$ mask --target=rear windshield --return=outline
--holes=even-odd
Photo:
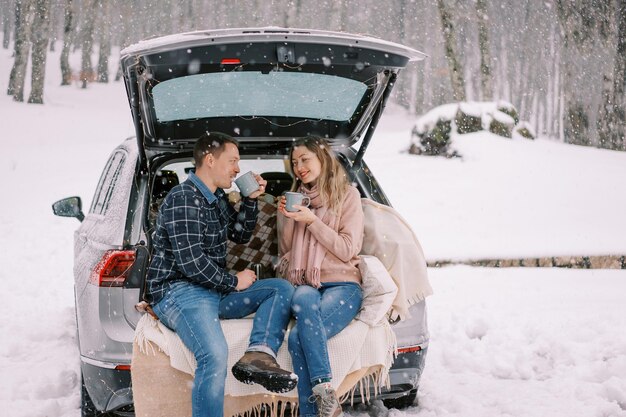
[[[247,116],[252,117],[290,117],[339,121],[346,121],[350,119],[367,90],[367,86],[361,82],[337,76],[323,74],[274,71],[267,73],[253,71],[198,74],[164,81],[156,85],[152,91],[155,112],[158,122],[219,117]]]

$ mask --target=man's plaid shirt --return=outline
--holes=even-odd
[[[236,277],[225,270],[226,262],[227,238],[239,244],[248,242],[255,227],[258,212],[256,200],[245,198],[238,214],[228,202],[224,191],[218,188],[214,195],[208,188],[192,171],[187,181],[174,187],[167,196],[160,207],[153,242],[153,255],[147,278],[147,297],[154,304],[158,303],[163,297],[170,283],[176,280],[187,280],[222,293],[228,293],[235,289],[238,281]]]

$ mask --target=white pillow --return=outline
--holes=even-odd
[[[382,263],[377,257],[368,255],[360,255],[360,259],[359,267],[362,278],[363,300],[361,309],[357,317],[357,319],[371,326],[378,325],[385,317],[392,305],[397,293],[398,289],[395,283]]]

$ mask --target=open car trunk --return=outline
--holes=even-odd
[[[191,150],[196,139],[206,131],[220,131],[237,138],[244,147],[266,153],[279,152],[289,146],[294,137],[317,135],[327,138],[332,145],[353,145],[368,129],[372,130],[398,73],[409,61],[422,59],[424,54],[407,47],[369,37],[333,32],[272,28],[201,31],[144,41],[123,50],[121,59],[129,100],[135,123],[142,164],[149,164],[153,157],[164,153]]]

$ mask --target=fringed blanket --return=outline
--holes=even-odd
[[[422,248],[410,226],[397,211],[390,207],[373,201],[369,199],[362,199],[365,221],[364,237],[361,254],[366,255],[372,255],[378,258],[390,274],[398,288],[390,313],[390,318],[394,320],[398,319],[402,320],[410,316],[409,307],[434,293],[428,279],[426,262]]]
[[[191,416],[191,385],[196,364],[194,356],[184,345],[176,334],[147,314],[140,319],[136,329],[132,363],[132,383],[136,417],[152,417]],[[350,325],[339,334],[329,340],[328,345],[334,386],[339,396],[344,399],[353,395],[356,390],[366,399],[369,395],[369,387],[377,389],[384,385],[389,386],[388,373],[396,349],[395,336],[386,320],[374,328],[355,319]],[[297,415],[297,390],[282,394],[271,393],[258,384],[246,385],[236,380],[230,371],[235,362],[243,355],[247,347],[253,319],[248,318],[233,320],[222,320],[221,324],[229,346],[228,369],[225,387],[225,416],[248,416],[254,411],[266,406],[272,417],[280,417],[278,404],[282,401],[281,414],[285,411],[284,405],[289,403],[293,415]],[[277,361],[283,368],[292,370],[292,363],[285,342],[279,351]]]

